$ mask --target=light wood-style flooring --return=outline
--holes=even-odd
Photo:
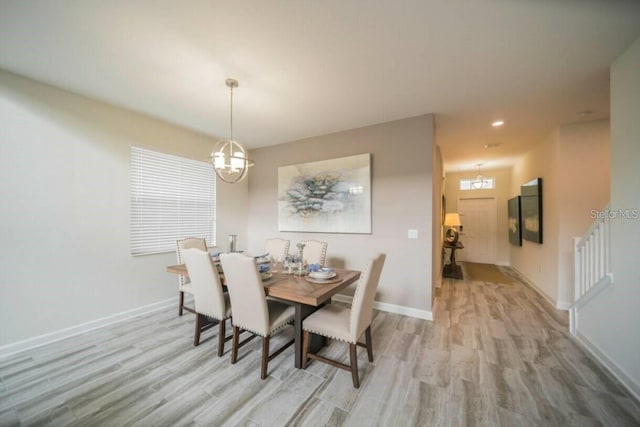
[[[221,359],[216,356],[217,328],[209,329],[199,347],[192,346],[194,315],[177,316],[177,309],[166,310],[74,337],[0,360],[0,426],[26,425],[77,426],[359,426],[495,426],[631,426],[640,424],[640,406],[569,338],[566,313],[554,310],[542,297],[516,279],[513,284],[446,280],[437,292],[433,322],[376,311],[372,327],[375,362],[368,363],[365,349],[359,349],[361,389],[353,389],[349,372],[313,361],[305,371],[293,368],[293,347],[270,362],[268,379],[260,380],[260,339],[240,349],[240,361],[235,365],[229,364],[229,342]],[[347,345],[334,341],[324,351],[327,356],[348,359]],[[274,349],[285,336],[271,342]]]

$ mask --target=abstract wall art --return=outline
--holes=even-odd
[[[542,235],[543,226],[542,221],[542,178],[537,178],[526,183],[521,186],[521,208],[522,230],[522,238],[537,243],[543,243]]]
[[[318,232],[329,233],[357,233],[366,234],[371,233],[371,178],[370,153],[352,156],[280,167],[278,169],[278,214],[280,231]]]
[[[512,245],[522,246],[521,220],[520,215],[520,195],[508,200],[508,222],[509,240]]]

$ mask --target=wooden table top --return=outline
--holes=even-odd
[[[263,281],[266,295],[272,297],[284,300],[313,306],[317,306],[327,301],[334,295],[358,280],[360,276],[360,271],[349,270],[345,269],[335,269],[338,278],[343,279],[334,283],[322,284],[312,283],[308,281],[303,277],[284,273],[274,273],[270,279]],[[173,265],[167,267],[167,271],[175,274],[188,275],[186,265]]]

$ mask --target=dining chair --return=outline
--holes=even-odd
[[[369,361],[373,363],[373,355],[371,333],[371,323],[374,298],[386,256],[385,254],[378,254],[370,260],[365,269],[360,276],[350,308],[331,304],[326,305],[313,313],[303,320],[303,343],[302,368],[306,369],[307,359],[314,359],[351,372],[354,387],[359,389],[359,379],[357,363],[357,346],[366,347]],[[349,343],[350,365],[309,352],[310,333]],[[366,343],[360,343],[359,339],[364,334]]]
[[[272,299],[267,300],[261,277],[258,271],[254,258],[238,253],[220,254],[220,259],[233,309],[232,325],[233,329],[231,363],[236,364],[238,350],[247,340],[240,343],[239,338],[241,331],[246,331],[255,336],[263,337],[262,345],[261,380],[267,377],[268,362],[294,343],[293,339],[269,355],[269,345],[271,336],[280,331],[286,326],[292,324],[295,311],[294,307]]]
[[[306,240],[301,243],[305,244],[303,251],[304,260],[306,264],[318,264],[324,267],[326,262],[326,255],[327,251],[328,243],[315,240]]]
[[[273,259],[277,261],[284,261],[289,252],[290,242],[291,241],[279,238],[271,238],[266,240],[265,252],[270,254]]]
[[[196,319],[194,339],[194,347],[199,345],[201,333],[215,325],[219,324],[218,345],[218,356],[222,356],[224,349],[224,343],[232,337],[226,338],[226,320],[231,318],[232,310],[228,293],[224,292],[218,271],[209,253],[197,248],[182,249],[182,254],[189,276],[194,300]]]
[[[186,238],[177,240],[176,247],[177,260],[178,264],[184,264],[184,260],[182,254],[183,249],[196,248],[207,252],[206,240],[204,238],[190,237]],[[193,313],[195,313],[194,309],[184,305],[184,293],[193,294],[192,288],[190,282],[189,276],[178,275],[179,285],[179,314],[181,317],[183,313],[183,309]]]

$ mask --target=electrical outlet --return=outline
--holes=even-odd
[[[408,239],[418,239],[418,230],[416,229],[409,229],[408,232]]]

